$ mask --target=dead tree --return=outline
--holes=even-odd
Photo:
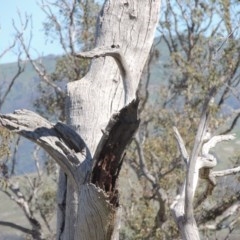
[[[213,189],[216,184],[216,177],[228,175],[237,173],[240,170],[239,167],[221,171],[213,171],[213,169],[217,164],[217,159],[210,152],[211,149],[216,146],[218,142],[232,140],[236,137],[231,134],[227,135],[223,135],[215,136],[211,137],[206,131],[208,123],[209,113],[209,102],[211,101],[211,97],[215,91],[214,87],[210,92],[208,97],[206,97],[202,112],[201,118],[199,123],[198,130],[196,135],[193,149],[190,156],[189,156],[185,146],[184,142],[177,129],[174,126],[174,131],[175,135],[182,158],[184,160],[186,167],[186,177],[182,189],[180,193],[172,204],[171,209],[176,223],[179,229],[184,240],[199,240],[200,238],[199,232],[194,215],[194,210],[193,203],[196,190],[199,179],[199,177],[206,179],[208,182],[207,194],[211,194]],[[239,204],[235,204],[235,209],[238,208]]]

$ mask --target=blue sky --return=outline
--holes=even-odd
[[[25,13],[32,16],[33,30],[32,28],[33,36],[31,46],[31,52],[34,57],[37,57],[42,55],[53,54],[61,54],[61,48],[57,42],[51,43],[46,41],[46,37],[44,33],[42,23],[45,19],[45,15],[37,4],[38,0],[9,0],[5,1],[0,1],[0,53],[10,45],[13,40],[14,34],[14,29],[12,25],[12,19],[16,20],[15,21],[16,25],[20,26],[19,23],[18,10],[24,18]],[[0,58],[0,63],[16,62],[17,56],[17,46],[15,49],[7,54],[1,59]],[[26,37],[29,36],[29,29],[25,34]]]

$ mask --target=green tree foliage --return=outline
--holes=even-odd
[[[4,189],[7,187],[9,174],[8,175],[7,157],[9,155],[10,151],[10,146],[9,148],[10,140],[10,133],[4,129],[2,128],[0,128],[0,189]]]
[[[2,157],[7,155],[9,152],[9,147],[10,133],[4,129],[2,128],[0,128],[0,158],[2,158]]]
[[[63,50],[63,56],[56,56],[56,64],[54,72],[48,73],[41,61],[31,59],[25,42],[17,28],[14,29],[19,33],[19,40],[30,62],[33,66],[41,80],[39,86],[40,96],[35,103],[35,106],[40,113],[52,120],[59,119],[65,121],[64,105],[65,97],[64,87],[67,82],[76,80],[82,77],[88,69],[89,61],[73,57],[77,52],[89,49],[93,46],[94,40],[95,28],[99,6],[95,1],[75,1],[61,0],[51,2],[45,1],[41,1],[40,5],[42,10],[46,15],[46,20],[44,23],[44,28],[46,36],[49,41],[59,41]],[[8,132],[0,128],[0,158],[3,159],[0,163],[0,168],[1,191],[15,202],[21,201],[23,205],[17,204],[24,210],[25,220],[30,223],[30,229],[26,229],[30,234],[26,235],[28,239],[36,239],[36,233],[38,238],[42,234],[43,239],[53,239],[56,230],[52,229],[52,220],[55,212],[56,192],[56,165],[50,158],[43,169],[39,164],[38,154],[34,151],[33,155],[36,165],[36,173],[31,176],[26,176],[27,180],[25,179],[13,177],[9,178],[11,174],[9,170],[11,170],[3,157],[10,153],[9,147],[10,145],[10,136]],[[38,231],[31,231],[31,226],[33,229],[37,227]]]
[[[62,0],[60,1],[56,1],[50,5],[46,5],[42,4],[42,9],[46,14],[46,20],[44,23],[44,28],[46,36],[49,41],[58,41],[63,49],[64,55],[55,57],[57,60],[55,70],[50,74],[48,76],[49,81],[52,82],[58,86],[63,87],[68,82],[82,78],[86,74],[89,65],[89,61],[75,57],[74,55],[79,52],[92,48],[94,44],[95,29],[97,17],[100,7],[98,3],[94,0],[88,1],[72,1]],[[65,120],[64,111],[64,107],[65,93],[61,94],[43,81],[41,81],[39,87],[41,94],[35,103],[37,110],[43,115],[49,117],[54,116],[63,121]]]
[[[185,168],[177,149],[172,127],[177,126],[184,140],[188,150],[192,149],[193,141],[195,137],[204,100],[214,87],[214,99],[212,99],[209,129],[212,135],[229,132],[235,127],[239,114],[236,106],[230,104],[239,98],[239,66],[240,62],[239,25],[239,9],[237,1],[162,1],[162,13],[159,26],[159,33],[161,45],[166,47],[165,52],[159,52],[159,64],[162,70],[162,76],[158,78],[161,83],[158,100],[149,99],[142,113],[142,122],[139,133],[130,150],[131,151],[126,168],[131,167],[133,171],[128,171],[131,177],[135,175],[137,179],[127,193],[128,197],[123,198],[126,217],[125,224],[122,234],[122,239],[179,239],[179,233],[170,212],[170,206],[179,191],[185,175]],[[225,225],[219,223],[214,231],[203,226],[210,223],[223,213],[231,204],[235,203],[240,189],[230,186],[230,182],[238,180],[233,177],[226,177],[223,181],[219,181],[212,194],[208,197],[208,183],[205,179],[201,181],[195,204],[196,210],[196,217],[204,239],[215,234],[233,235],[239,226],[237,220],[233,225],[233,230],[226,231],[222,230],[231,224],[231,220]],[[231,163],[233,168],[239,161],[236,152],[225,166]],[[220,149],[218,153],[221,162],[224,154]]]

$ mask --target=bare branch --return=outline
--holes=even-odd
[[[13,184],[11,183],[9,183],[9,188],[14,195],[13,195],[8,191],[7,190],[3,191],[10,199],[14,201],[20,206],[24,213],[24,214],[28,220],[32,227],[32,231],[30,232],[33,238],[37,240],[43,240],[43,233],[41,228],[41,224],[38,221],[33,215],[28,202],[25,198],[25,197],[20,190],[18,183],[17,182]],[[19,230],[21,230],[20,227]]]
[[[238,219],[234,219],[230,224],[223,224],[225,220],[234,215],[238,212],[239,212],[240,208],[240,201],[237,201],[231,205],[219,216],[215,219],[214,223],[210,224],[205,224],[200,227],[203,228],[207,228],[213,230],[228,228],[231,228],[231,224],[233,226],[235,224],[235,220],[237,220]]]
[[[215,147],[216,144],[222,141],[231,140],[235,138],[234,135],[215,136],[207,141],[206,143],[202,144],[206,136],[205,132],[208,116],[208,103],[207,98],[204,106],[202,116],[199,125],[199,127],[195,143],[198,144],[198,150],[195,145],[195,151],[197,149],[197,153],[194,159],[192,156],[190,161],[187,165],[187,180],[184,182],[183,187],[181,194],[177,196],[171,207],[174,217],[180,229],[184,239],[200,239],[198,231],[195,220],[193,214],[193,206],[191,206],[196,189],[198,181],[199,175],[199,170],[202,168],[212,168],[216,166],[217,162],[216,158],[211,154],[209,152],[211,148]],[[174,131],[175,135],[181,154],[187,163],[188,155],[184,143],[177,129],[174,126]],[[210,182],[214,182],[214,176],[210,174],[209,170],[207,178],[208,178]],[[194,168],[191,173],[190,167],[193,160],[195,161]],[[191,186],[188,182],[191,176]],[[188,194],[192,194],[190,201],[189,200],[190,195]],[[202,152],[199,151],[202,146]],[[190,188],[190,191],[186,188]],[[240,169],[235,169],[235,171]],[[194,153],[191,154],[194,155]]]
[[[173,127],[175,137],[177,141],[180,152],[184,161],[187,166],[189,161],[189,156],[186,149],[184,142],[177,128],[175,127]]]
[[[34,69],[42,80],[55,89],[55,91],[63,96],[65,96],[65,92],[58,86],[54,83],[48,75],[43,65],[39,63],[37,64],[32,58],[29,51],[29,46],[27,46],[24,40],[22,32],[27,29],[29,19],[27,18],[23,27],[23,29],[24,30],[20,31],[15,24],[14,20],[13,22],[13,26],[18,35],[17,36],[25,53],[27,58],[30,62],[32,65]],[[32,34],[30,34],[31,38],[30,36],[29,45],[30,45]]]
[[[151,66],[154,59],[155,55],[154,53],[156,49],[155,49],[158,44],[159,44],[160,40],[154,45],[156,46],[152,46],[148,60],[146,65],[145,66],[143,74],[138,87],[137,93],[139,98],[141,99],[139,109],[139,113],[141,113],[144,109],[149,98],[149,89],[148,89],[150,81],[151,73]],[[144,81],[143,83],[143,79],[145,79]]]
[[[143,174],[149,182],[151,182],[152,185],[156,185],[157,182],[155,177],[151,174],[150,173],[147,168],[145,161],[145,157],[144,154],[139,138],[139,133],[135,136],[134,141],[136,145],[139,158],[140,168]]]
[[[16,73],[12,79],[9,85],[8,86],[8,87],[3,96],[1,100],[0,98],[0,110],[7,96],[11,90],[13,85],[14,84],[16,80],[19,76],[25,69],[25,63],[23,66],[21,63],[21,58],[20,60],[21,53],[19,53],[18,58],[18,62],[17,60],[18,65],[18,69]]]
[[[33,234],[33,230],[26,228],[14,223],[5,221],[0,221],[0,225],[13,228],[14,229],[16,229],[24,233],[30,234],[31,235]]]
[[[240,116],[240,112],[239,111],[233,119],[231,123],[229,128],[223,131],[221,134],[226,134],[233,130],[233,129],[235,126]]]
[[[49,5],[50,4],[45,4],[45,2],[46,1],[42,0],[40,6],[43,11],[46,15],[52,22],[55,26],[55,30],[56,30],[59,36],[60,43],[62,47],[65,52],[66,55],[69,55],[67,47],[63,36],[63,32],[61,26],[61,25],[57,19],[57,18],[53,12],[52,11]]]
[[[195,192],[193,191],[193,187],[195,175],[196,165],[200,150],[202,146],[203,140],[205,136],[209,114],[209,104],[217,89],[213,88],[212,88],[208,96],[206,96],[199,124],[197,133],[194,144],[193,150],[190,157],[189,164],[189,168],[187,173],[186,184],[186,190],[185,209],[186,219],[190,220],[191,221],[196,221],[194,220],[193,207],[193,200]]]
[[[35,164],[39,180],[41,181],[42,175],[40,168],[39,161],[39,159],[37,155],[40,149],[40,147],[38,146],[36,146],[33,152],[33,157]]]
[[[75,30],[74,17],[74,13],[76,9],[76,0],[74,0],[72,3],[72,5],[69,12],[69,18],[70,20],[68,29],[69,31],[69,45],[71,52],[72,55],[74,55],[75,51],[74,43],[75,35]]]
[[[212,175],[214,177],[220,177],[229,175],[233,175],[239,173],[240,171],[240,166],[238,167],[229,169],[218,171],[213,171],[209,174]]]
[[[59,123],[55,129],[54,125],[49,122],[37,114],[27,110],[18,110],[12,114],[4,115],[0,115],[0,125],[27,138],[32,141],[38,144],[42,147],[52,156],[68,175],[74,179],[75,175],[75,170],[74,166],[76,166],[82,162],[83,160],[80,158],[81,154],[79,155],[71,146],[67,146],[62,137],[59,133],[59,129],[63,128],[63,124],[61,124],[61,128],[58,127]],[[66,126],[65,132],[69,131],[69,135],[75,136],[78,134],[73,135],[72,131],[73,130]],[[73,142],[77,140],[72,140]],[[85,159],[85,156],[82,157]]]
[[[19,144],[20,140],[20,136],[19,135],[14,145],[14,149],[12,159],[12,163],[10,175],[13,175],[15,173],[16,159],[17,161],[16,157]]]
[[[220,135],[212,137],[209,141],[204,144],[203,143],[202,151],[202,155],[204,156],[208,156],[209,154],[210,149],[215,147],[217,143],[224,141],[227,141],[235,139],[235,135],[234,134],[230,134],[228,135]]]
[[[11,45],[6,48],[6,50],[5,48],[1,54],[0,52],[0,59],[7,53],[12,49],[15,47],[17,41],[17,37],[16,37]]]
[[[140,143],[139,131],[134,139],[135,144],[136,144],[138,156],[139,158],[139,166],[142,173],[149,182],[151,183],[154,194],[153,195],[157,196],[157,198],[159,205],[159,209],[156,215],[155,220],[159,221],[158,222],[158,227],[166,221],[166,202],[168,198],[166,192],[159,186],[159,182],[157,177],[154,177],[154,175],[150,173],[146,165],[146,163],[143,148],[143,144]],[[167,171],[166,173],[163,174],[167,174]]]

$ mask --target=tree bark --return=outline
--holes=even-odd
[[[91,66],[86,76],[82,79],[68,84],[67,89],[68,98],[67,103],[67,108],[68,124],[82,136],[92,156],[94,155],[102,135],[102,130],[104,130],[112,114],[119,111],[124,105],[135,98],[135,93],[154,38],[154,34],[158,18],[158,14],[160,7],[160,1],[144,1],[135,0],[133,1],[106,1],[100,14],[98,22],[97,30],[96,49],[104,47],[119,47],[123,58],[121,64],[125,69],[119,68],[119,59],[109,56],[102,57],[92,60]],[[114,228],[114,220],[118,212],[117,208],[108,203],[105,194],[93,185],[84,186],[79,189],[80,199],[86,199],[79,202],[78,215],[83,216],[83,210],[89,209],[94,215],[104,219],[105,223],[97,229],[96,225],[101,220],[97,218],[87,226],[82,223],[76,234],[76,238],[80,239],[109,239]],[[129,92],[130,96],[126,97],[125,82],[130,80],[133,90]],[[88,172],[93,168],[93,162],[90,160]],[[86,221],[82,217],[80,220],[85,223],[91,220],[92,218]],[[93,208],[91,203],[97,203]],[[92,232],[90,238],[88,232]],[[85,195],[89,192],[89,196]],[[97,201],[94,199],[102,199]],[[94,213],[91,210],[95,209]]]
[[[58,228],[57,239],[70,240],[118,239],[120,222],[119,192],[117,188],[117,182],[123,159],[123,152],[138,127],[139,123],[137,111],[139,102],[136,96],[137,89],[141,75],[153,42],[160,6],[160,0],[153,1],[137,0],[106,0],[98,20],[96,38],[96,47],[88,53],[79,53],[80,57],[93,58],[89,71],[85,77],[77,81],[72,82],[67,85],[67,98],[66,103],[67,125],[61,123],[53,124],[34,113],[26,110],[17,111],[13,114],[5,115],[0,115],[0,125],[18,133],[42,146],[57,162],[65,173],[67,178],[62,174],[59,183],[60,188],[58,192]]]

